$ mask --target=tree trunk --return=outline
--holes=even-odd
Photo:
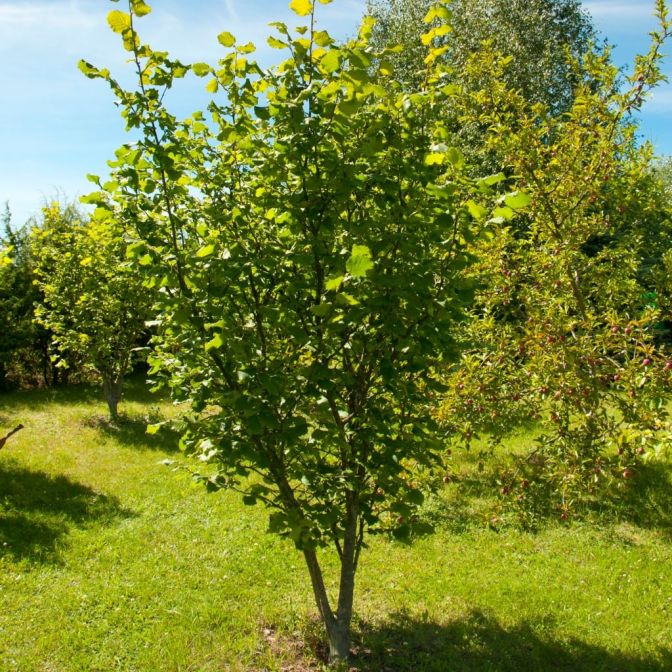
[[[106,374],[103,378],[103,388],[106,401],[108,406],[110,419],[115,421],[118,417],[118,405],[122,395],[123,375],[118,375]]]
[[[353,607],[356,565],[358,511],[355,493],[348,493],[345,536],[341,556],[341,564],[338,606],[335,614],[331,608],[316,553],[313,549],[305,549],[304,554],[319,612],[326,630],[329,646],[329,665],[347,661],[350,654],[351,635],[350,630]]]

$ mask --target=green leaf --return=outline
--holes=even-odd
[[[446,151],[446,157],[449,162],[454,166],[460,169],[465,163],[463,155],[460,150],[454,147],[449,147]]]
[[[501,173],[494,174],[483,178],[479,180],[479,182],[489,187],[497,184],[507,179],[503,172],[499,172]]]
[[[113,10],[108,13],[107,20],[110,26],[115,33],[122,33],[131,27],[131,19],[130,15],[118,10]]]
[[[287,48],[288,44],[272,36],[267,37],[267,42],[270,47],[276,49],[282,49]]]
[[[321,69],[327,73],[332,73],[336,71],[340,68],[342,61],[342,54],[340,50],[332,49],[323,56],[319,63]]]
[[[330,303],[321,303],[320,304],[312,305],[309,310],[315,315],[319,317],[324,317],[330,313],[332,307]]]
[[[429,11],[425,17],[424,20],[425,23],[430,23],[438,18],[444,20],[449,20],[451,16],[450,10],[446,6],[440,5],[434,5]]]
[[[341,285],[344,279],[344,275],[338,275],[330,278],[326,281],[325,286],[326,291],[333,291],[338,289]]]
[[[292,0],[289,5],[290,9],[292,9],[297,15],[302,16],[306,16],[310,14],[313,8],[313,4],[311,0]]]
[[[219,87],[219,83],[217,79],[213,78],[206,86],[206,91],[210,92],[211,93],[215,93],[218,91]]]
[[[479,204],[472,200],[469,200],[466,204],[468,210],[471,216],[475,219],[479,220],[483,218],[488,214],[488,210],[483,206]]]
[[[530,204],[532,199],[530,195],[521,191],[516,191],[504,197],[504,202],[508,207],[514,210],[522,210],[527,208]]]
[[[216,333],[212,339],[205,344],[205,348],[206,352],[213,350],[220,349],[224,344],[221,333]]]
[[[352,306],[360,304],[354,297],[347,293],[338,293],[335,298],[335,303],[342,305],[347,305]]]
[[[314,43],[321,47],[325,47],[332,43],[333,41],[331,37],[327,31],[322,30],[315,32],[313,37]]]
[[[514,217],[515,213],[511,208],[507,207],[501,207],[501,206],[494,209],[492,214],[493,218],[500,218],[504,221],[509,221]]]
[[[436,165],[442,165],[446,159],[445,154],[437,152],[432,152],[426,156],[424,161],[425,165],[429,166]]]
[[[225,47],[231,47],[235,44],[236,40],[235,36],[228,31],[224,31],[217,36],[219,43]]]
[[[207,244],[199,249],[196,253],[196,257],[200,258],[204,258],[210,256],[214,253],[215,249],[215,244]]]
[[[206,75],[211,72],[210,66],[206,63],[196,63],[191,66],[192,70],[196,76],[201,77]]]
[[[150,435],[154,435],[158,433],[162,426],[164,426],[165,422],[161,422],[153,424],[147,425],[146,430],[146,434]]]
[[[349,274],[355,277],[364,277],[374,266],[370,250],[367,246],[359,245],[353,245],[352,252],[350,257],[346,263],[346,268]]]
[[[144,0],[131,0],[131,7],[133,14],[139,17],[145,16],[151,12],[151,7],[144,2]]]
[[[82,59],[78,63],[78,69],[86,76],[90,78],[95,78],[98,74],[98,69],[94,66],[86,61]]]

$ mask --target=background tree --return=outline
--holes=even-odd
[[[3,228],[2,245],[5,251],[5,264],[0,263],[0,319],[4,325],[0,333],[0,390],[13,385],[34,384],[41,379],[44,386],[56,382],[50,360],[50,339],[48,331],[34,322],[34,309],[41,295],[34,283],[34,261],[29,226],[13,229],[8,207],[3,217]]]
[[[489,42],[493,50],[512,58],[509,67],[501,74],[509,88],[520,91],[527,101],[543,103],[554,113],[564,112],[572,104],[574,87],[579,83],[581,75],[569,60],[579,61],[597,36],[589,15],[582,9],[580,0],[452,0],[448,3],[451,13],[450,24],[451,30],[442,36],[446,51],[443,58],[449,63],[455,80],[461,83],[470,76],[466,67],[470,57],[481,49],[485,42]],[[368,11],[376,20],[372,42],[378,47],[400,44],[403,49],[389,57],[395,68],[395,75],[408,87],[416,86],[423,75],[423,60],[426,54],[420,39],[426,31],[425,17],[434,0],[368,0]],[[480,82],[473,81],[470,87],[477,88]]]
[[[145,329],[151,295],[125,262],[125,245],[112,223],[91,222],[73,206],[64,206],[54,203],[44,209],[42,224],[34,230],[34,245],[37,262],[35,273],[43,298],[36,311],[38,322],[50,330],[60,357],[60,365],[68,367],[74,362],[92,370],[101,376],[111,419],[116,419],[122,392],[123,378],[131,366],[133,351]]]
[[[663,338],[663,321],[669,318],[669,252],[672,242],[669,204],[658,181],[652,178],[651,148],[638,145],[631,110],[639,108],[646,90],[660,81],[660,49],[670,30],[665,4],[658,2],[660,26],[647,56],[639,57],[627,91],[618,92],[616,69],[610,64],[608,52],[589,52],[584,61],[587,77],[575,90],[573,106],[560,118],[545,105],[533,104],[508,86],[499,68],[506,68],[506,60],[487,50],[473,57],[467,68],[484,83],[483,90],[462,96],[461,118],[475,119],[489,130],[484,143],[504,160],[504,168],[528,194],[529,208],[525,217],[517,217],[511,203],[502,202],[492,222],[497,233],[483,245],[482,264],[472,269],[481,287],[470,337],[475,344],[453,379],[453,391],[444,408],[449,424],[461,416],[458,428],[469,441],[480,426],[501,427],[502,412],[509,427],[512,413],[539,418],[541,429],[534,452],[516,470],[502,476],[502,493],[521,502],[539,485],[566,519],[581,503],[636,477],[639,462],[659,455],[670,440],[670,427],[666,402],[672,376],[672,358]]]
[[[97,221],[125,221],[138,240],[129,248],[137,270],[147,273],[147,284],[160,289],[153,374],[165,376],[176,397],[191,404],[182,445],[215,468],[201,477],[209,487],[238,489],[248,504],[263,503],[271,509],[270,530],[291,538],[305,558],[317,605],[327,631],[332,661],[348,658],[355,575],[367,532],[390,530],[403,536],[412,510],[424,500],[415,477],[420,464],[430,469],[440,458],[435,424],[427,405],[427,392],[437,386],[431,371],[455,359],[454,333],[473,291],[459,273],[469,262],[467,245],[479,233],[467,203],[471,188],[460,153],[445,144],[447,133],[441,113],[449,90],[434,85],[444,75],[432,72],[438,52],[430,53],[427,87],[407,96],[390,77],[384,56],[369,49],[371,22],[365,19],[357,38],[341,45],[315,26],[313,2],[294,0],[290,6],[308,22],[293,35],[279,22],[268,44],[288,52],[288,58],[265,72],[248,56],[255,49],[225,32],[218,39],[229,50],[214,67],[201,62],[189,67],[213,94],[208,122],[200,111],[180,122],[164,108],[162,92],[189,68],[140,42],[133,20],[150,10],[143,2],[129,2],[129,13],[113,11],[108,19],[136,63],[139,90],[126,92],[108,72],[82,62],[85,75],[106,79],[121,102],[128,127],[141,129],[142,141],[119,150],[113,182],[88,200],[98,203]],[[339,592],[332,607],[316,549],[328,546],[336,551],[340,564]],[[373,73],[374,56],[380,56],[378,72]]]

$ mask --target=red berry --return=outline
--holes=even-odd
[[[644,358],[642,362],[642,363],[644,366],[648,366],[651,364],[652,360],[649,358]]]

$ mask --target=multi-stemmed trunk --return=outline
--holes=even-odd
[[[115,421],[118,417],[118,405],[121,399],[122,395],[123,375],[119,374],[105,374],[103,377],[103,388],[106,401],[108,406],[110,419]]]
[[[348,660],[351,640],[350,630],[353,608],[353,601],[358,549],[358,513],[355,493],[348,493],[347,510],[344,539],[340,551],[340,576],[338,600],[336,610],[332,609],[325,586],[321,569],[314,548],[304,549],[304,554],[319,612],[326,630],[329,646],[329,663],[332,664]]]

